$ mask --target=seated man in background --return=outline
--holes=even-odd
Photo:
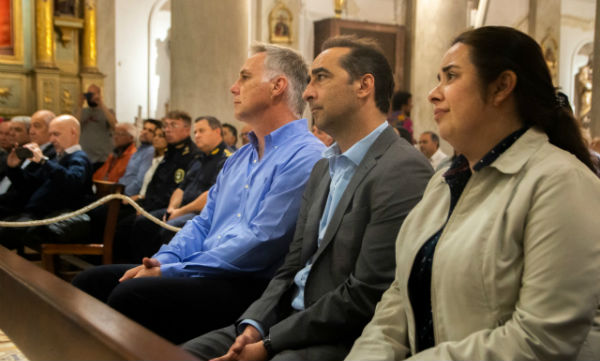
[[[131,197],[148,212],[152,211],[167,208],[172,193],[183,180],[189,169],[190,164],[199,152],[197,147],[190,137],[191,117],[185,112],[175,110],[170,112],[166,115],[163,128],[168,146],[163,159],[156,165],[151,179],[145,188],[143,196],[137,195]],[[116,262],[130,262],[130,243],[134,222],[137,215],[133,207],[121,207],[118,223],[114,239],[113,255]],[[104,220],[99,211],[94,214],[94,229],[98,229],[98,225],[103,223],[97,220]]]
[[[421,134],[418,142],[420,151],[428,158],[432,166],[435,170],[443,160],[447,158],[447,155],[440,149],[440,145],[439,136],[435,133],[431,131],[426,131]]]
[[[9,135],[8,137],[11,144],[10,148],[11,150],[15,148],[20,147],[30,142],[29,131],[31,123],[31,117],[27,116],[18,116],[12,118],[10,123],[9,130]],[[6,168],[4,176],[0,180],[0,195],[1,195],[7,192],[12,182],[11,182],[6,174],[7,170]],[[19,159],[19,165],[23,164],[24,159]]]
[[[0,218],[19,213],[27,200],[39,185],[34,181],[31,185],[28,181],[18,180],[15,184],[8,176],[6,180],[2,180],[0,184],[4,184],[8,183],[8,187],[5,193],[0,195]],[[29,139],[40,147],[44,155],[50,159],[54,158],[56,154],[54,147],[50,141],[49,126],[50,121],[56,117],[54,113],[48,110],[39,110],[32,115],[29,130]],[[25,158],[20,165],[21,169],[27,170],[26,174],[30,178],[38,178],[35,176],[29,176],[29,174],[34,174],[39,171],[40,165]]]
[[[384,119],[394,85],[392,71],[383,53],[372,42],[351,37],[340,37],[327,40],[323,45],[323,51],[313,62],[310,82],[304,93],[318,127],[334,137],[336,142],[324,152],[325,157],[314,168],[305,191],[293,241],[283,264],[261,297],[248,308],[236,324],[207,334],[184,344],[185,349],[205,360],[225,355],[218,360],[266,360],[273,357],[279,360],[342,360],[373,314],[376,304],[393,279],[395,267],[395,244],[396,234],[406,216],[421,198],[432,171],[427,161],[414,147],[401,140]]]
[[[39,145],[35,143],[30,143],[23,145],[34,154],[28,160],[40,166],[34,170],[22,169],[18,167],[20,162],[14,150],[8,156],[9,175],[14,184],[30,184],[35,190],[25,202],[23,209],[23,214],[13,217],[14,221],[21,221],[51,217],[59,214],[78,209],[87,203],[92,193],[91,183],[91,163],[79,144],[80,127],[77,119],[69,115],[60,115],[51,121],[49,127],[50,140],[56,152],[56,156],[52,160],[44,155]],[[24,240],[34,243],[51,242],[55,241],[52,236],[47,233],[48,227],[10,228],[0,230],[0,243],[6,247],[13,248],[22,246]]]
[[[93,180],[116,182],[123,176],[130,159],[137,149],[135,145],[135,136],[136,130],[132,123],[117,123],[113,135],[113,139],[114,147],[112,152],[108,157],[104,164],[93,174]]]
[[[205,208],[151,258],[144,258],[141,265],[112,265],[96,267],[82,272],[73,280],[73,284],[174,343],[180,343],[200,333],[230,324],[254,300],[259,296],[281,262],[292,238],[304,186],[312,168],[321,156],[324,146],[309,132],[306,119],[299,119],[305,106],[302,96],[308,75],[306,65],[301,56],[291,49],[272,45],[256,45],[241,70],[239,78],[231,87],[235,114],[238,119],[253,125],[250,145],[241,148],[226,160],[215,185],[210,189]]]
[[[124,194],[130,196],[135,195],[139,193],[143,182],[143,178],[145,173],[150,166],[154,155],[154,148],[152,143],[156,129],[161,128],[162,126],[161,121],[154,119],[146,119],[143,123],[143,127],[140,133],[139,138],[140,144],[136,151],[131,157],[128,163],[124,174],[117,182],[125,186]]]
[[[5,120],[0,123],[0,179],[3,179],[6,169],[6,158],[12,147],[9,134],[10,122],[11,121]]]
[[[234,151],[238,150],[237,149],[237,144],[238,140],[237,129],[232,125],[228,123],[224,123],[222,124],[223,134],[223,139],[228,146],[228,147]]]
[[[176,227],[181,227],[200,212],[205,204],[209,188],[215,183],[219,172],[227,159],[232,153],[224,142],[221,132],[221,124],[217,118],[210,116],[202,116],[195,119],[194,130],[194,138],[196,146],[201,151],[192,162],[185,177],[172,194],[168,207],[149,212],[158,218],[162,218],[169,224]],[[162,228],[153,222],[142,216],[137,216],[132,232],[132,236],[129,240],[131,249],[131,262],[150,256],[157,252],[161,245],[168,242],[174,235],[172,231]]]

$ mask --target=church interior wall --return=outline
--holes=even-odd
[[[595,0],[501,0],[452,2],[443,6],[444,1],[420,0],[350,0],[345,2],[343,19],[402,25],[406,23],[406,11],[412,11],[415,30],[407,29],[410,36],[412,59],[407,62],[411,75],[410,90],[414,97],[415,136],[426,130],[437,130],[430,114],[430,106],[426,99],[428,90],[434,82],[437,65],[450,40],[461,31],[467,28],[469,22],[468,7],[475,3],[488,3],[484,25],[500,25],[511,26],[531,34],[539,41],[549,34],[557,41],[558,63],[557,85],[574,101],[573,85],[575,73],[586,59],[576,53],[583,44],[593,41]],[[164,103],[169,102],[172,110],[177,103],[195,115],[192,99],[201,95],[186,94],[183,102],[163,86],[173,71],[167,75],[164,65],[161,69],[149,69],[148,65],[156,67],[159,57],[152,54],[148,60],[148,18],[153,5],[164,0],[139,0],[134,3],[106,0],[115,4],[115,39],[114,101],[118,119],[122,121],[132,121],[137,114],[138,105],[142,107],[141,115],[159,117],[164,115]],[[281,0],[293,13],[292,43],[288,45],[302,53],[309,62],[313,57],[313,22],[334,16],[333,1],[309,0]],[[247,43],[269,40],[268,17],[277,0],[247,0],[231,6],[247,8],[247,24],[241,27],[247,30]],[[232,121],[232,109],[228,90],[235,77],[222,79],[220,91],[224,100],[212,113],[225,115],[224,121]],[[150,43],[163,42],[163,55],[170,59],[166,49],[168,43],[164,30],[169,26],[164,23],[162,32],[156,29],[155,34],[163,34],[152,39]],[[198,21],[186,31],[201,32],[202,28],[211,29],[205,22]],[[431,36],[424,49],[417,51],[418,44],[428,32]],[[111,70],[101,66],[101,70],[110,77]],[[418,14],[419,7],[426,14],[422,20]],[[236,74],[242,62],[233,66]],[[171,78],[170,90],[177,89]],[[110,91],[110,80],[105,85],[105,90]],[[195,7],[190,3],[184,2],[186,7]],[[229,49],[234,52],[240,52],[229,45]],[[196,48],[200,58],[203,52]],[[205,63],[202,59],[195,66]],[[446,5],[449,9],[441,10]],[[219,76],[224,76],[220,70]]]

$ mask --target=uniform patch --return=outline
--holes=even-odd
[[[174,175],[174,180],[176,184],[178,184],[184,179],[185,173],[184,169],[180,169],[182,168],[178,169],[177,169]]]

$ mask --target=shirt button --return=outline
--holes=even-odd
[[[247,184],[243,187],[246,189],[250,188],[249,187],[249,185]]]
[[[256,158],[254,161],[253,159],[253,163],[256,163],[257,162]]]
[[[223,238],[219,235],[216,237],[219,239]]]
[[[237,216],[238,218],[241,217],[241,213],[238,213]]]

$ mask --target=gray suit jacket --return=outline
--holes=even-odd
[[[316,164],[306,186],[293,242],[283,264],[260,298],[253,303],[240,319],[252,319],[259,322],[270,335],[274,352],[323,344],[342,344],[350,347],[372,316],[376,304],[393,279],[395,270],[394,245],[397,233],[405,217],[421,198],[426,185],[433,172],[428,160],[419,152],[388,127],[377,139],[366,154],[349,183],[331,219],[320,246],[317,246],[319,222],[328,196],[330,181],[327,159],[323,159]],[[291,302],[295,288],[293,281],[295,275],[314,254],[313,264],[307,280],[305,290],[305,311],[292,313]]]

